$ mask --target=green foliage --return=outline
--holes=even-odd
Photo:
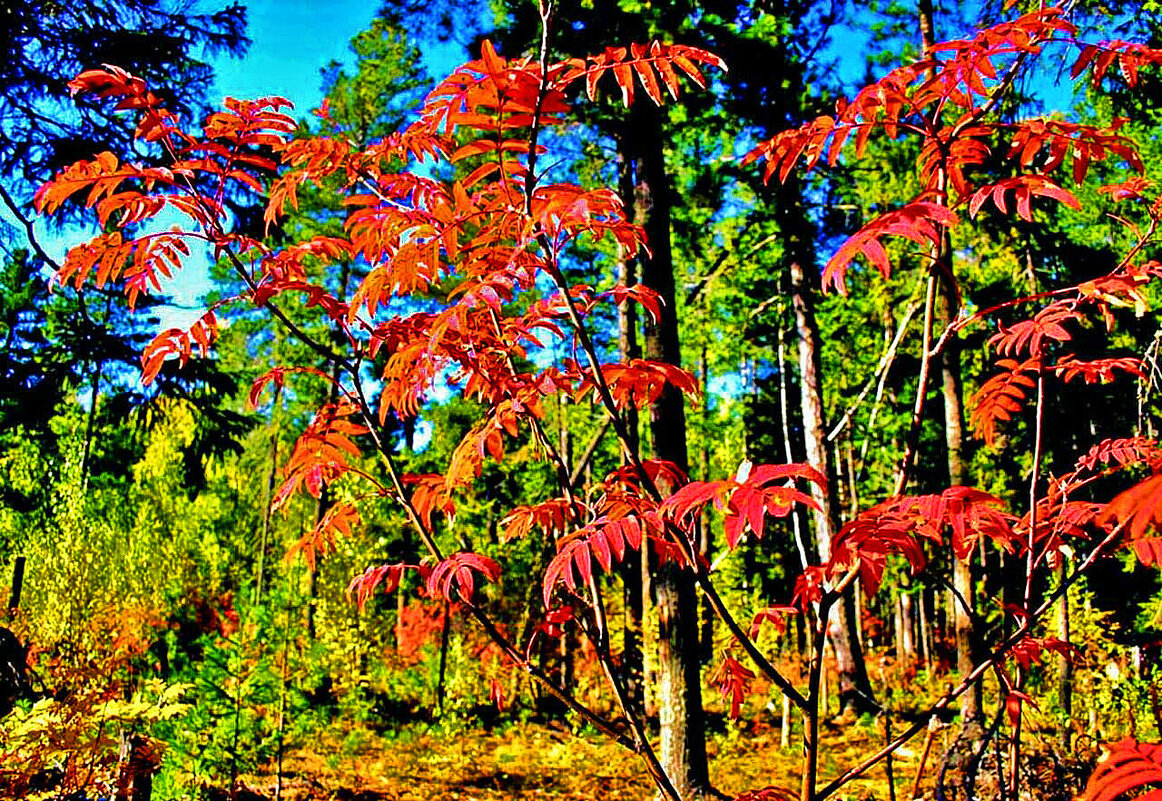
[[[25,428],[6,432],[0,470],[13,496],[38,502],[0,505],[3,556],[26,555],[30,566],[23,615],[33,642],[100,669],[99,622],[127,609],[143,621],[103,708],[55,702],[24,706],[13,718],[12,758],[32,747],[51,763],[90,751],[109,770],[108,725],[149,729],[170,744],[158,786],[168,796],[239,785],[241,776],[266,769],[292,747],[313,747],[318,731],[337,723],[343,751],[357,752],[372,740],[364,727],[396,730],[402,718],[427,714],[433,735],[448,739],[468,724],[493,722],[501,706],[551,708],[509,673],[509,661],[545,674],[592,711],[621,713],[603,682],[623,666],[578,632],[629,617],[619,576],[595,576],[592,591],[612,598],[601,610],[580,608],[554,635],[545,632],[540,585],[546,562],[578,532],[539,530],[510,542],[503,519],[514,507],[554,498],[563,488],[545,453],[564,453],[564,474],[593,435],[591,462],[565,489],[591,499],[604,490],[583,475],[604,476],[627,458],[600,426],[603,410],[555,397],[535,422],[504,439],[505,460],[483,458],[492,441],[469,441],[479,461],[452,478],[455,514],[438,509],[421,533],[432,556],[465,552],[505,567],[500,579],[457,601],[448,589],[443,602],[410,571],[394,596],[375,595],[363,610],[347,599],[348,582],[371,566],[421,563],[421,547],[407,534],[418,514],[389,481],[360,490],[365,475],[440,473],[493,406],[432,391],[418,427],[433,432],[418,443],[392,408],[379,419],[380,451],[341,463],[347,474],[267,515],[278,470],[315,408],[341,398],[337,377],[359,382],[391,356],[354,350],[355,368],[319,353],[348,347],[366,332],[339,334],[312,297],[302,308],[284,303],[287,320],[314,339],[312,348],[270,330],[266,304],[226,325],[221,364],[248,379],[286,361],[313,368],[274,389],[268,427],[250,432],[239,455],[229,454],[230,427],[217,429],[194,398],[162,399],[138,415],[141,428],[115,425],[95,355],[67,382],[52,422],[56,448],[36,447]],[[735,472],[740,454],[776,463],[797,459],[805,415],[786,400],[807,389],[792,362],[809,339],[785,336],[792,318],[779,273],[793,261],[808,259],[845,226],[810,207],[824,195],[867,221],[916,193],[916,145],[876,144],[841,165],[838,188],[816,184],[774,189],[720,167],[736,144],[806,114],[810,67],[799,59],[806,42],[788,22],[755,5],[737,19],[687,4],[599,3],[628,32],[696,33],[788,68],[763,81],[727,77],[722,100],[699,100],[666,112],[667,166],[679,196],[671,225],[686,292],[678,299],[687,359],[728,387],[691,414],[697,477],[740,476],[706,492],[703,506],[743,487],[750,466]],[[833,491],[849,517],[894,493],[900,453],[914,426],[919,444],[915,484],[922,493],[946,487],[944,421],[931,413],[912,423],[908,407],[927,345],[913,328],[932,259],[908,242],[889,246],[893,277],[852,265],[846,297],[833,296],[817,308],[824,337],[824,413],[845,466]],[[1039,212],[1031,220],[965,224],[948,244],[968,315],[1022,290],[1056,289],[1079,282],[1078,253],[1113,259],[1121,243],[1090,216]],[[1022,509],[1029,474],[1064,471],[1100,424],[1105,434],[1130,428],[1133,402],[1108,387],[1065,388],[1033,410],[1018,414],[995,445],[973,444],[975,484]],[[408,39],[384,17],[353,42],[357,72],[328,69],[328,109],[302,136],[330,135],[364,148],[399,126],[424,81]],[[793,521],[773,482],[749,509],[779,522],[738,524],[748,547],[721,559],[707,546],[714,581],[744,627],[771,602],[802,590],[803,567]],[[1123,635],[1080,582],[1069,591],[1072,641],[1085,644],[1087,665],[1076,686],[1102,727],[1135,726],[1150,710],[1153,674],[1128,669]],[[910,506],[906,523],[875,530],[912,536],[908,578],[901,559],[888,562],[883,594],[865,602],[883,617],[901,592],[923,599],[950,571],[950,549],[940,533],[911,531],[931,521]],[[752,639],[799,686],[826,660],[801,658],[796,627],[826,633],[823,593],[799,597],[799,614],[786,633],[769,623]],[[550,168],[606,184],[618,165],[598,158],[633,134],[633,119],[600,102],[585,106],[586,130],[602,132],[579,150],[588,163]],[[334,205],[346,187],[334,176],[301,194],[301,204],[274,235],[281,244],[344,231]],[[1007,517],[993,514],[1007,533],[1008,569],[977,584],[1006,600],[1052,591],[1030,575],[1020,588],[1021,546]],[[363,262],[353,257],[328,266],[308,259],[306,276],[342,304],[365,276]],[[983,384],[995,359],[982,353],[987,335],[1023,318],[1013,310],[964,338],[967,387]],[[619,250],[571,245],[563,265],[605,291]],[[0,313],[10,333],[34,294],[26,262],[14,259],[3,278],[17,288]],[[891,709],[910,706],[919,681],[907,659],[885,670],[883,700]],[[349,502],[364,521],[358,536],[311,537],[328,512]],[[505,654],[462,614],[470,603],[528,652]],[[1039,666],[1022,666],[1015,687],[1048,696],[1056,678],[1048,655]],[[885,537],[830,569],[835,579],[863,560],[874,569],[899,542]],[[1157,327],[1150,317],[1113,342],[1116,348],[1139,352]],[[412,295],[391,322],[449,292],[456,278]],[[834,776],[846,761],[812,746],[808,796],[816,767]],[[564,50],[594,43],[594,25],[582,21],[562,34]],[[978,622],[994,636],[1013,622],[997,604],[982,610]],[[72,741],[53,741],[63,713],[81,709]],[[1094,325],[1078,321],[1075,342],[1105,353]],[[585,735],[604,723],[575,709],[564,720]],[[719,627],[712,650],[737,653],[734,633]],[[999,665],[997,715],[1013,697]],[[811,681],[803,710],[815,725],[818,684]],[[628,625],[617,625],[609,640],[615,654],[626,648]],[[935,687],[944,680],[938,654],[923,679]],[[950,637],[952,601],[933,607]],[[88,407],[64,396],[92,386]],[[508,319],[523,301],[488,307]],[[778,700],[771,684],[746,703]],[[578,350],[564,335],[544,350]],[[516,14],[510,33],[517,42],[527,21]],[[511,372],[540,370],[536,354]],[[720,529],[721,510],[705,514],[704,524]],[[744,738],[736,725],[725,739],[731,748]],[[726,696],[750,690],[737,684],[720,688]],[[580,593],[555,596],[581,607]],[[223,402],[241,406],[231,385]],[[592,323],[613,327],[609,312]],[[872,738],[865,724],[852,737]]]

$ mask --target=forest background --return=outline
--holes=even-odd
[[[559,261],[568,281],[642,300],[595,312],[590,324],[602,353],[687,369],[628,374],[614,424],[586,397],[547,396],[536,425],[513,435],[470,484],[434,490],[490,408],[449,373],[432,374],[417,412],[380,419],[389,452],[428,500],[427,523],[445,550],[483,557],[456,566],[491,578],[502,563],[506,592],[485,593],[495,623],[523,654],[525,674],[466,610],[480,600],[427,563],[390,595],[375,588],[402,578],[377,566],[422,564],[404,506],[284,469],[335,415],[337,366],[308,343],[343,344],[332,320],[299,301],[279,328],[260,309],[220,310],[213,358],[185,360],[191,346],[156,349],[155,298],[123,308],[128,279],[49,287],[65,262],[50,252],[64,232],[34,223],[33,192],[61,168],[106,150],[157,159],[132,141],[132,121],[84,98],[75,109],[66,84],[81,70],[113,63],[145,78],[169,105],[198,120],[211,84],[207,56],[244,49],[244,13],[237,6],[200,15],[147,3],[79,4],[71,13],[29,2],[8,8],[1,167],[8,227],[0,315],[5,380],[0,399],[0,544],[12,585],[5,706],[3,780],[11,795],[141,793],[133,778],[148,775],[157,798],[360,793],[511,797],[538,790],[590,798],[600,783],[645,796],[653,769],[602,744],[603,720],[615,741],[632,727],[621,686],[680,797],[768,788],[765,798],[822,796],[815,779],[829,783],[919,720],[917,740],[833,792],[889,797],[897,792],[1071,797],[1092,770],[1101,740],[1159,740],[1157,649],[1162,607],[1157,578],[1128,548],[1093,563],[1062,537],[1045,554],[1046,577],[1030,578],[1032,558],[1001,537],[884,558],[822,623],[797,582],[862,512],[910,488],[919,495],[970,485],[1018,515],[1028,512],[1029,480],[1097,465],[1108,497],[1157,470],[1153,288],[1115,299],[1113,334],[1075,317],[1038,335],[1109,363],[1077,372],[1088,380],[1037,388],[1038,401],[973,418],[956,404],[988,387],[995,361],[985,342],[1015,329],[1019,316],[957,329],[939,358],[927,357],[933,330],[1021,296],[1050,297],[1119,268],[1127,252],[1150,264],[1153,225],[1132,232],[1103,202],[1125,166],[1156,170],[1156,75],[1126,67],[1076,83],[1063,66],[1005,86],[992,107],[999,119],[1124,120],[1068,196],[1032,183],[1017,219],[976,218],[950,238],[911,236],[891,248],[892,271],[848,270],[846,292],[823,292],[823,268],[848,237],[917,194],[919,142],[878,139],[825,172],[783,180],[776,148],[772,181],[742,157],[781,131],[808,122],[860,88],[841,79],[834,45],[867,35],[866,84],[934,45],[1019,16],[1017,6],[847,8],[841,4],[620,4],[555,7],[549,48],[562,59],[653,40],[696,47],[710,80],[661,108],[620,102],[621,76],[596,100],[577,99],[575,126],[547,131],[555,179],[612,188],[652,249],[575,243]],[[701,481],[750,482],[751,464],[811,464],[830,480],[764,506],[770,518],[730,528],[731,507],[706,510],[696,544],[723,601],[782,675],[806,682],[818,715],[793,713],[788,692],[743,665],[743,644],[675,565],[593,552],[604,576],[557,558],[581,541],[543,511],[561,483],[595,499],[638,448]],[[367,149],[415,120],[434,82],[417,47],[472,30],[467,56],[481,57],[486,37],[507,57],[536,52],[543,20],[534,5],[497,6],[494,19],[465,8],[391,4],[352,42],[350,62],[323,69],[324,110],[297,122],[296,137],[327,136]],[[1018,627],[1012,608],[1036,595],[1057,601],[1037,625],[1038,650],[970,684],[948,714],[928,707]],[[272,232],[280,247],[344,233],[340,183],[316,182]],[[1070,20],[1094,40],[1158,41],[1157,8],[1072,8]],[[329,296],[358,305],[369,268],[357,259],[309,275]],[[222,198],[234,234],[269,238],[262,201],[238,192]],[[578,353],[567,336],[550,336],[522,354],[533,370]],[[206,263],[215,281],[210,303],[245,293],[227,260]],[[408,311],[435,309],[456,282],[410,293]],[[543,574],[552,568],[569,589],[603,595],[600,618]],[[956,284],[932,280],[942,260],[916,250],[926,242],[955,264]],[[433,179],[468,182],[462,164],[427,166]],[[1067,531],[1081,542],[1102,530],[1095,512]],[[928,364],[939,374],[926,405],[913,403]],[[574,755],[588,753],[592,777],[562,777]],[[671,589],[682,631],[663,627]],[[74,230],[85,218],[79,205],[58,218]],[[380,776],[358,770],[374,754]],[[671,696],[674,674],[692,684]],[[283,482],[313,490],[291,498]],[[1121,191],[1146,198],[1147,182]]]

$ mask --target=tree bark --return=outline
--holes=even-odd
[[[792,257],[790,264],[792,302],[798,338],[801,407],[807,462],[826,476],[830,487],[835,487],[835,472],[827,455],[820,372],[820,336],[814,313],[813,292],[800,261]],[[840,710],[872,711],[876,705],[860,647],[854,633],[854,599],[849,591],[833,608],[833,625],[829,625],[830,637],[836,656]],[[813,512],[818,553],[821,563],[830,559],[832,537],[839,527],[838,497],[834,491],[826,493],[813,483],[811,491],[820,508]],[[785,232],[786,241],[791,242],[797,237],[789,232]]]
[[[643,560],[646,552],[627,549],[621,568],[624,597],[624,642],[622,666],[630,699],[638,709],[644,709],[645,697],[644,685],[645,671],[643,633],[643,613],[646,605],[644,594],[649,592],[648,581],[643,581]],[[619,354],[622,361],[627,362],[641,356],[637,333],[638,324],[635,304],[628,302],[618,306]],[[619,154],[618,163],[619,193],[626,209],[632,211],[634,207],[634,184],[630,161],[623,154]],[[629,440],[628,446],[634,454],[623,454],[623,464],[631,464],[633,455],[637,453],[639,420],[636,407],[629,405],[624,413],[624,422]],[[629,288],[637,283],[637,264],[635,258],[623,253],[618,261],[618,282]]]
[[[959,486],[965,483],[963,435],[963,405],[959,340],[954,336],[948,339],[942,355],[942,391],[945,420],[945,436],[950,486]],[[954,622],[957,652],[957,669],[961,676],[970,674],[977,662],[976,634],[973,619],[975,604],[971,553],[961,560],[953,553],[953,586],[960,598],[954,605]],[[982,684],[978,682],[960,698],[960,711],[963,722],[978,721],[982,718]],[[952,322],[954,300],[951,290],[946,288],[942,301],[937,304],[937,323],[942,329]]]
[[[21,600],[25,572],[26,558],[24,555],[17,555],[14,560],[8,605],[8,615],[9,619],[14,618],[18,612]]]
[[[1059,704],[1066,718],[1066,722],[1063,728],[1061,741],[1062,747],[1068,750],[1072,748],[1073,718],[1073,686],[1074,682],[1072,658],[1069,653],[1061,653],[1058,658],[1059,666]],[[1071,644],[1071,625],[1068,592],[1063,592],[1058,609],[1058,625],[1060,638],[1067,644]],[[1062,553],[1057,571],[1059,586],[1063,584],[1070,571],[1070,559]]]
[[[87,486],[88,477],[91,466],[91,450],[94,437],[99,400],[100,384],[102,379],[103,361],[98,359],[95,365],[92,379],[91,400],[87,416],[80,471],[80,478],[82,486]]]
[[[964,421],[959,340],[954,336],[949,338],[941,355],[942,391],[945,419],[945,438],[950,486],[961,486],[965,482],[963,435]],[[974,600],[971,555],[962,560],[953,554],[953,587],[963,601],[954,604],[953,621],[956,639],[958,672],[963,676],[971,672],[977,662],[976,635],[973,622]],[[951,268],[951,248],[946,234],[942,249],[948,260],[940,280],[941,292],[936,307],[937,330],[944,330],[952,321],[957,311],[956,290]],[[932,0],[918,0],[918,19],[923,50],[927,53],[937,43]],[[979,681],[960,698],[960,711],[963,722],[978,721],[982,718],[982,690]]]
[[[659,622],[658,689],[661,735],[660,757],[662,766],[683,799],[701,798],[709,789],[698,650],[698,608],[693,575],[670,560],[660,566],[654,580]],[[644,357],[680,367],[681,358],[676,307],[676,292],[670,236],[672,190],[664,159],[664,130],[662,112],[646,103],[635,104],[630,122],[635,173],[635,221],[644,227],[651,252],[641,257],[642,284],[658,293],[662,304],[660,321],[647,318],[644,328]],[[650,410],[650,428],[655,458],[673,462],[682,472],[688,472],[685,410],[682,393],[668,384]]]
[[[160,766],[160,756],[145,736],[126,731],[122,734],[118,759],[118,765],[114,795],[115,801],[150,801],[152,796],[152,781]]]
[[[913,635],[913,623],[915,615],[914,610],[913,597],[911,593],[902,591],[899,595],[899,613],[898,644],[900,661],[904,664],[909,664],[914,661],[916,653],[915,641]],[[900,590],[908,589],[905,584]]]

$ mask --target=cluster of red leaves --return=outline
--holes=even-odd
[[[454,603],[463,602],[472,603],[476,594],[478,576],[494,583],[500,576],[500,566],[494,559],[472,552],[459,552],[443,558],[433,566],[397,563],[370,566],[352,579],[347,588],[347,598],[356,603],[361,611],[377,590],[389,593],[397,591],[406,570],[415,571],[420,578],[426,595]]]
[[[1128,739],[1112,745],[1090,778],[1083,794],[1079,797],[1080,801],[1118,801],[1131,798],[1156,799],[1162,792],[1162,744],[1147,744]]]
[[[285,480],[275,494],[272,504],[276,509],[286,504],[293,495],[304,490],[315,498],[320,497],[323,487],[349,472],[361,472],[351,462],[361,456],[361,450],[351,438],[367,434],[368,427],[350,418],[358,416],[358,410],[350,401],[341,401],[323,406],[297,440],[293,450],[283,469]]]
[[[1067,383],[1080,378],[1087,383],[1110,382],[1121,373],[1141,377],[1141,360],[1134,357],[1110,357],[1084,360],[1071,353],[1061,354],[1052,364],[1047,360],[1051,352],[1074,339],[1070,328],[1082,324],[1088,310],[1100,313],[1108,329],[1114,325],[1113,310],[1120,307],[1143,308],[1146,301],[1142,288],[1151,280],[1162,275],[1162,266],[1152,261],[1140,266],[1126,265],[1103,277],[1085,282],[1038,310],[1033,317],[1004,326],[988,340],[1003,357],[995,364],[1001,371],[985,381],[969,401],[972,408],[971,423],[975,431],[990,445],[995,440],[999,423],[1007,421],[1025,406],[1030,390],[1036,388],[1048,371]]]
[[[711,679],[712,684],[718,684],[723,697],[729,700],[730,705],[729,714],[732,719],[738,719],[742,702],[750,691],[751,682],[755,679],[755,674],[732,656],[727,654]]]
[[[746,529],[761,539],[767,519],[786,517],[797,503],[819,508],[813,497],[794,486],[797,479],[825,486],[825,478],[812,467],[803,464],[753,466],[746,462],[735,480],[708,482],[690,482],[666,462],[648,462],[642,466],[651,485],[673,488],[671,492],[659,505],[645,493],[634,468],[622,468],[610,475],[603,485],[603,494],[591,505],[564,499],[551,499],[535,506],[521,507],[506,519],[507,536],[526,535],[534,526],[557,538],[557,553],[546,571],[543,589],[545,605],[549,608],[554,591],[562,583],[573,593],[590,581],[595,562],[606,572],[630,550],[640,550],[647,541],[659,559],[690,563],[685,544],[702,510],[710,503],[724,514],[726,541],[731,550],[737,547]]]
[[[476,589],[477,573],[490,581],[496,581],[500,575],[500,566],[495,560],[477,553],[463,552],[454,554],[438,562],[427,576],[426,587],[430,597],[441,597],[449,601],[459,600],[469,603],[473,602]]]
[[[1120,121],[1109,127],[1041,120],[1024,121],[1001,127],[980,124],[982,107],[1007,85],[1008,72],[1022,55],[1037,55],[1050,43],[1068,43],[1076,30],[1059,8],[1046,8],[981,31],[973,39],[947,42],[935,47],[925,60],[897,68],[858,93],[850,102],[840,99],[834,115],[822,115],[756,146],[743,161],[765,161],[764,177],[785,180],[800,162],[809,171],[824,157],[834,166],[853,137],[855,155],[863,155],[872,134],[878,130],[893,140],[905,132],[924,137],[919,164],[922,187],[917,198],[898,209],[881,214],[848,239],[829,260],[824,271],[824,283],[844,292],[846,271],[858,255],[887,276],[892,266],[882,239],[894,235],[934,249],[944,231],[960,223],[955,209],[966,203],[972,217],[990,200],[1001,213],[1008,214],[1011,195],[1018,217],[1032,219],[1032,198],[1041,196],[1078,209],[1078,200],[1048,175],[1068,163],[1076,184],[1083,180],[1091,163],[1117,155],[1140,172],[1144,167],[1131,140],[1117,133]],[[1132,84],[1141,65],[1162,63],[1162,51],[1118,41],[1083,49],[1072,67],[1075,77],[1090,68],[1098,82],[1116,61]],[[969,168],[985,163],[994,149],[1006,154],[1017,173],[977,186],[968,177]]]
[[[218,328],[217,319],[213,311],[208,311],[195,320],[187,330],[175,328],[167,329],[157,336],[142,353],[142,383],[148,385],[154,380],[166,361],[175,356],[179,359],[179,366],[184,366],[191,356],[195,345],[202,356],[206,356],[211,345],[217,338]]]
[[[473,481],[486,457],[499,458],[523,416],[541,417],[540,398],[560,391],[583,399],[595,381],[583,371],[517,373],[528,346],[543,347],[538,331],[562,337],[559,322],[580,308],[573,297],[532,304],[515,317],[504,308],[521,292],[534,291],[537,274],[556,269],[551,259],[574,238],[610,236],[631,255],[642,245],[641,231],[627,221],[616,193],[568,184],[537,185],[525,203],[531,129],[566,121],[568,86],[582,80],[592,97],[604,75],[611,75],[627,103],[633,99],[635,80],[655,103],[679,93],[681,74],[704,86],[700,65],[724,66],[716,56],[689,46],[660,44],[608,49],[595,56],[542,66],[529,59],[504,59],[485,41],[480,58],[461,67],[432,91],[416,124],[362,152],[329,138],[291,140],[295,122],[279,110],[287,103],[279,97],[249,103],[231,100],[196,131],[187,131],[140,80],[115,67],[86,71],[71,84],[73,91],[115,99],[118,108],[142,113],[141,138],[158,144],[169,161],[162,167],[141,167],[105,153],[64,170],[36,194],[38,209],[51,214],[79,193],[103,223],[115,220],[118,228],[72,250],[58,279],[79,286],[94,275],[98,285],[123,281],[132,301],[175,273],[194,239],[209,242],[231,261],[252,288],[247,299],[258,305],[272,305],[285,293],[306,294],[308,307],[319,306],[346,338],[371,355],[387,350],[378,415],[415,415],[432,381],[449,372],[462,382],[464,394],[490,406],[489,421],[470,431],[447,477],[448,489]],[[266,221],[274,224],[296,200],[299,186],[339,176],[348,188],[346,237],[322,236],[280,249],[231,233],[223,199],[238,191],[262,193],[281,165],[284,169],[270,185]],[[317,421],[295,448],[278,504],[300,488],[317,495],[323,485],[350,470],[359,425],[330,414],[325,426]],[[611,388],[617,403],[647,404],[667,382],[692,391],[689,374],[645,361],[631,365],[608,365],[600,381]],[[184,360],[213,343],[217,322],[211,312],[188,329],[160,333],[143,356],[145,380],[151,380],[169,358]],[[310,280],[305,265],[348,261],[358,254],[369,269],[347,302]],[[453,271],[463,279],[440,311],[396,315],[391,298],[429,291]],[[445,183],[399,169],[409,161],[434,159],[476,164],[464,180]],[[130,236],[127,231],[170,207],[188,217],[196,231]],[[615,302],[638,301],[655,317],[659,312],[656,294],[622,287],[614,292]],[[449,498],[433,498],[430,486],[424,485],[426,507],[448,509]],[[312,554],[330,534],[317,531],[302,548]],[[263,380],[282,382],[281,369]],[[330,521],[342,530],[343,515]]]
[[[409,602],[402,607],[395,628],[396,654],[408,664],[415,664],[421,660],[424,647],[438,641],[440,634],[451,615],[451,610],[445,609],[443,605],[435,605],[417,602]]]
[[[1162,474],[1156,474],[1116,496],[1106,507],[1104,519],[1127,529],[1129,540],[1139,560],[1146,565],[1162,565]]]
[[[538,129],[567,121],[569,88],[582,80],[591,99],[609,75],[629,106],[639,86],[655,104],[678,94],[682,75],[705,87],[699,65],[724,66],[718,57],[693,47],[652,43],[549,64],[502,57],[485,41],[479,58],[458,69],[431,93],[416,123],[363,151],[333,139],[294,140],[285,100],[232,101],[191,134],[141,81],[115,67],[84,72],[71,88],[118,100],[116,108],[141,112],[138,136],[164,150],[165,167],[139,167],[106,153],[67,168],[37,193],[37,207],[51,213],[78,195],[109,231],[70,251],[58,281],[123,283],[131,304],[177,270],[193,239],[210,243],[250,287],[244,300],[274,310],[287,292],[318,308],[358,360],[384,355],[378,409],[348,394],[322,408],[294,446],[275,505],[302,491],[314,496],[343,475],[363,476],[382,494],[392,493],[360,470],[358,441],[377,417],[416,415],[433,382],[444,376],[488,410],[456,448],[446,475],[399,476],[400,498],[426,535],[437,513],[454,514],[453,493],[479,476],[485,458],[502,459],[506,441],[543,418],[543,397],[596,398],[617,408],[649,405],[669,386],[696,394],[694,377],[678,368],[645,360],[589,367],[574,361],[535,371],[517,369],[548,335],[558,340],[606,298],[564,282],[557,257],[579,239],[609,240],[629,257],[645,244],[614,192],[563,183],[537,185]],[[984,126],[981,114],[1006,87],[1013,65],[1076,32],[1059,9],[1044,9],[933,49],[923,61],[894,70],[834,110],[757,146],[745,159],[766,161],[766,177],[841,159],[849,139],[862,155],[873,133],[922,135],[919,195],[871,221],[842,245],[824,269],[825,282],[843,291],[849,266],[860,256],[887,277],[892,269],[885,238],[900,237],[937,254],[951,229],[990,206],[1031,221],[1035,197],[1077,208],[1078,200],[1053,177],[1064,168],[1080,183],[1093,163],[1117,157],[1141,172],[1142,160],[1118,128],[1040,120]],[[1045,555],[1057,553],[1065,536],[1084,536],[1095,527],[1123,526],[1143,562],[1162,562],[1162,487],[1156,444],[1136,441],[1099,447],[1077,470],[1144,460],[1155,473],[1105,505],[1068,500],[1079,474],[1054,489],[1023,520],[1015,521],[992,495],[966,487],[887,501],[858,516],[836,534],[829,564],[808,567],[797,580],[794,607],[769,606],[754,617],[751,634],[819,601],[832,580],[858,570],[866,592],[875,593],[892,553],[920,569],[928,546],[947,547],[964,559],[985,537],[1010,552],[1032,543]],[[756,539],[797,504],[819,506],[796,482],[825,486],[824,476],[807,465],[744,466],[733,480],[692,482],[664,463],[648,463],[611,474],[595,499],[558,498],[515,510],[504,520],[508,539],[541,529],[558,547],[542,582],[547,614],[537,632],[559,637],[573,612],[551,604],[561,585],[574,593],[633,550],[650,545],[659,555],[692,566],[691,532],[710,504],[723,515],[726,545],[736,549],[748,530]],[[1152,262],[1091,281],[993,336],[1002,371],[978,392],[973,423],[989,442],[1050,370],[1064,380],[1102,381],[1141,370],[1132,358],[1048,360],[1092,307],[1111,325],[1113,307],[1145,305],[1144,287],[1162,268]],[[229,231],[225,199],[236,193],[268,193],[268,226],[297,204],[301,186],[337,178],[347,193],[345,232],[278,249]],[[476,552],[441,557],[432,545],[434,565],[374,565],[352,581],[347,591],[362,609],[377,589],[396,591],[406,570],[418,570],[428,597],[473,607],[481,580],[499,581],[500,564]],[[1162,51],[1121,42],[1083,47],[1071,70],[1100,82],[1116,67],[1131,86],[1145,64],[1162,63]],[[169,358],[183,361],[212,344],[217,323],[212,311],[186,331],[166,330],[145,351],[143,374],[151,380]],[[335,503],[296,547],[310,562],[360,522],[355,502]],[[366,262],[367,272],[347,301],[311,279],[308,264],[323,267],[357,258]],[[736,717],[754,674],[728,654],[715,676]],[[131,231],[168,208],[189,217],[197,231],[131,236]],[[439,159],[465,167],[463,179],[446,182],[408,172],[409,164]],[[1026,667],[1060,643],[1026,638],[1011,650],[1013,660]],[[657,319],[658,297],[639,289],[616,287],[607,298],[636,302]],[[1139,179],[1109,188],[1113,200],[1145,198],[1150,188]],[[1011,172],[979,185],[973,179],[996,154]],[[418,312],[395,301],[418,294],[441,301]],[[1008,685],[1006,702],[1015,721],[1027,696]],[[1112,800],[1125,780],[1108,780],[1095,799]],[[252,403],[266,383],[283,383],[281,367],[255,384]],[[786,795],[770,787],[747,796],[755,801]],[[542,298],[537,281],[555,284],[557,293]],[[1156,754],[1139,750],[1121,764]]]
[[[749,529],[757,539],[762,539],[766,518],[781,518],[789,514],[796,502],[817,510],[819,506],[811,495],[798,489],[794,481],[805,480],[826,491],[826,478],[817,470],[806,464],[768,465],[753,466],[745,462],[734,480],[691,482],[666,499],[661,508],[664,515],[680,527],[689,529],[708,502],[724,514],[724,534],[727,545],[732,549],[737,547],[745,530]]]
[[[592,579],[594,559],[604,570],[609,571],[613,563],[622,560],[627,550],[641,550],[643,542],[652,533],[652,542],[663,543],[664,528],[655,512],[639,516],[628,516],[612,519],[608,516],[602,516],[559,540],[557,553],[547,568],[543,582],[543,596],[546,607],[550,606],[553,593],[558,583],[562,582],[573,592]],[[663,547],[658,552],[663,559],[668,551]]]
[[[968,487],[952,487],[940,494],[902,497],[888,500],[862,513],[842,527],[833,542],[829,574],[841,574],[858,566],[862,587],[871,596],[880,587],[888,555],[896,554],[904,557],[913,571],[921,570],[927,561],[923,546],[925,542],[938,546],[948,544],[958,557],[965,558],[975,549],[982,538],[987,538],[1010,553],[1020,548],[1020,538],[1014,534],[1011,515],[1002,511],[1003,502],[988,493]],[[807,600],[819,600],[808,594]]]
[[[349,584],[346,591],[348,601],[356,603],[361,613],[373,595],[376,589],[380,588],[386,593],[391,593],[397,590],[402,580],[405,570],[413,569],[419,572],[422,578],[426,580],[427,570],[421,566],[398,563],[378,565],[369,567],[362,573],[355,576]]]

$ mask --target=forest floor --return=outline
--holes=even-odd
[[[282,801],[497,801],[513,799],[551,799],[562,801],[597,799],[651,799],[655,793],[640,761],[628,751],[600,737],[573,734],[564,725],[515,723],[489,731],[468,729],[450,733],[404,729],[389,737],[369,734],[345,741],[322,738],[310,747],[292,751],[284,761]],[[793,790],[799,770],[799,748],[781,748],[779,726],[732,726],[709,739],[712,784],[726,799],[768,785]],[[1029,796],[1040,801],[1068,801],[1078,792],[1097,755],[1083,751],[1062,759],[1044,739],[1027,748],[1025,780]],[[821,784],[862,761],[884,743],[883,723],[867,718],[846,723],[834,721],[824,725],[820,772]],[[894,794],[889,788],[886,763],[880,763],[836,794],[836,799],[898,801],[910,799],[925,740],[923,731],[893,756]],[[957,734],[953,727],[937,730],[919,785],[918,798],[934,798],[936,777]],[[276,776],[249,776],[244,785],[251,791],[237,796],[244,801],[276,798]],[[979,798],[995,797],[995,764],[986,760],[978,774],[976,793]],[[945,797],[956,801],[961,778],[945,772]]]

